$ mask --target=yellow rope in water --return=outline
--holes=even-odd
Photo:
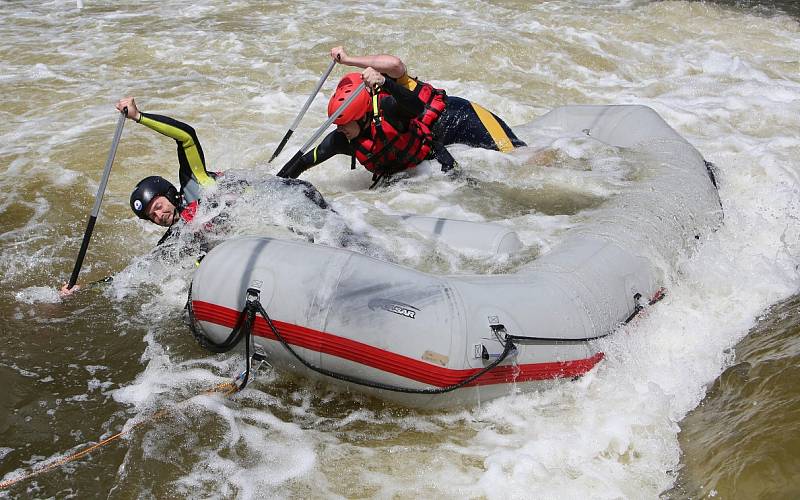
[[[0,482],[0,490],[6,489],[16,484],[59,467],[63,465],[74,461],[128,434],[142,425],[156,420],[168,414],[171,409],[162,409],[150,416],[134,424],[126,430],[121,431],[97,443],[90,445],[79,451],[63,457],[59,458],[54,461],[43,466],[39,465],[39,469],[34,468],[30,471],[16,478]],[[226,382],[217,385],[199,394],[205,395],[222,392],[224,397],[228,397],[239,390],[238,386],[232,382]],[[190,397],[182,402],[189,401]]]

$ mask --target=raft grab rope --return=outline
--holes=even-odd
[[[275,337],[287,351],[305,367],[319,374],[350,383],[366,387],[396,392],[412,394],[444,394],[463,387],[482,376],[496,367],[512,354],[516,354],[516,348],[512,336],[508,335],[503,340],[496,331],[497,339],[504,345],[504,350],[498,355],[496,359],[482,369],[454,384],[443,387],[422,389],[398,386],[371,381],[325,369],[311,364],[300,356],[283,337],[260,302],[260,289],[256,283],[247,289],[245,305],[233,329],[224,342],[220,343],[215,343],[197,331],[196,322],[193,318],[193,314],[189,305],[190,318],[189,325],[194,335],[203,346],[212,350],[217,349],[230,350],[245,336],[248,350],[251,340],[253,327],[256,313],[260,314],[266,322]],[[191,304],[191,291],[189,302]],[[249,370],[249,366],[243,374]]]
[[[194,336],[202,346],[215,352],[226,352],[234,347],[244,336],[246,340],[246,352],[247,366],[237,379],[243,379],[241,389],[246,385],[251,368],[249,353],[256,313],[261,315],[275,337],[287,351],[305,367],[319,374],[365,387],[410,394],[444,394],[463,387],[479,378],[499,365],[511,355],[517,355],[516,343],[522,345],[557,341],[561,343],[582,343],[597,340],[610,335],[613,331],[597,336],[573,339],[559,339],[514,335],[507,332],[503,324],[489,325],[498,342],[505,348],[499,355],[490,355],[484,346],[480,356],[485,362],[492,358],[497,358],[482,369],[454,384],[439,388],[418,389],[375,382],[325,369],[314,365],[302,358],[283,337],[260,302],[260,282],[255,280],[247,290],[245,304],[230,334],[223,343],[215,343],[200,332],[191,307],[191,287],[187,304],[189,316],[188,324]],[[636,293],[634,297],[635,306],[632,314],[620,324],[628,324],[646,308],[640,303],[642,294]],[[666,295],[665,289],[660,288],[647,303],[652,306]],[[257,351],[253,356],[259,366],[267,360],[265,354]]]

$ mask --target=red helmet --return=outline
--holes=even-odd
[[[328,116],[332,116],[341,105],[362,82],[361,73],[354,72],[345,75],[339,82],[335,91],[328,104]],[[371,97],[368,91],[364,87],[359,94],[333,123],[338,125],[342,125],[358,119],[365,115],[369,109],[371,101]]]

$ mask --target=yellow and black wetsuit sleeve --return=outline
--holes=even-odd
[[[177,142],[177,151],[179,163],[179,177],[182,190],[193,180],[201,186],[208,186],[215,182],[213,177],[206,169],[203,151],[194,129],[187,124],[166,116],[148,113],[141,113],[140,123],[155,131],[173,139]]]

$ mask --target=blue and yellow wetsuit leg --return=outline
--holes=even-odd
[[[456,96],[447,96],[447,105],[437,121],[433,124],[432,131],[435,141],[443,146],[454,144],[463,144],[473,147],[508,152],[517,147],[526,146],[503,120],[478,104]],[[417,81],[405,74],[395,82],[401,87],[414,91],[417,85]]]
[[[465,144],[473,147],[508,152],[517,147],[526,146],[503,120],[478,104],[456,96],[448,96],[446,108],[431,129],[435,140],[445,146],[452,144]]]
[[[141,112],[139,122],[151,129],[173,139],[177,142],[177,151],[179,163],[179,177],[182,195],[185,202],[190,203],[199,199],[201,187],[214,184],[215,174],[207,172],[203,151],[194,129],[189,125],[169,117],[155,114]]]

